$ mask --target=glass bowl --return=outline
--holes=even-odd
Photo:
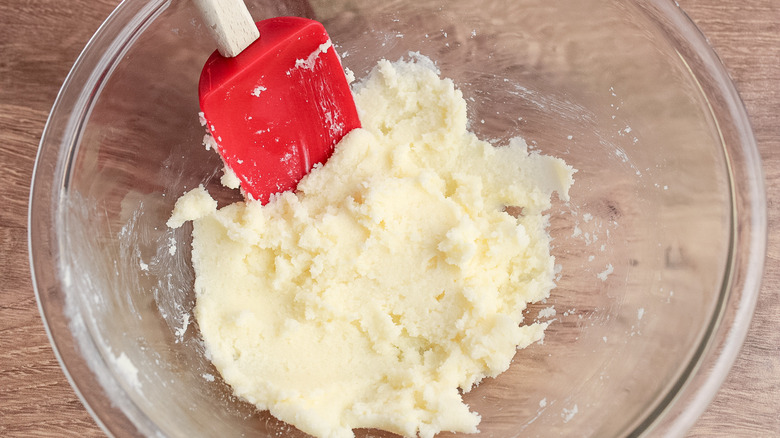
[[[529,308],[529,320],[556,312],[544,342],[519,351],[508,371],[463,396],[482,417],[481,436],[680,436],[694,423],[714,395],[740,349],[754,308],[765,256],[766,206],[759,157],[743,106],[724,69],[702,35],[672,1],[658,0],[490,0],[486,2],[423,0],[377,3],[349,0],[300,2],[248,1],[255,20],[281,15],[303,15],[323,21],[346,66],[361,78],[380,59],[396,60],[415,50],[434,59],[444,76],[453,79],[468,101],[471,130],[499,146],[519,134],[536,150],[563,158],[578,170],[569,203],[555,203],[551,213],[552,250],[561,271],[550,299]],[[203,183],[225,203],[237,196],[219,187],[220,159],[201,145],[203,130],[198,121],[197,82],[200,69],[214,47],[189,1],[127,0],[106,20],[75,64],[53,108],[40,146],[31,195],[29,233],[34,285],[51,342],[72,385],[98,423],[109,435],[184,436],[300,436],[304,434],[234,397],[204,354],[196,322],[189,316],[194,303],[188,227],[174,231],[164,226],[178,195]],[[375,430],[357,430],[358,437],[390,436]]]

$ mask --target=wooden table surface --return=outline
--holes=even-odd
[[[0,187],[0,273],[0,436],[102,436],[101,432],[75,395],[59,367],[44,331],[31,284],[27,253],[27,205],[30,181],[39,140],[49,111],[63,80],[85,43],[119,0],[3,0],[0,4],[0,151],[4,182]],[[749,112],[764,165],[767,188],[770,231],[765,275],[756,313],[744,347],[728,378],[712,404],[689,433],[691,437],[780,436],[780,244],[780,233],[772,232],[780,227],[780,105],[780,0],[678,0],[680,5],[707,35],[735,82]]]

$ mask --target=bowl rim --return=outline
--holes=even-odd
[[[28,257],[33,288],[44,328],[60,367],[79,400],[101,430],[108,436],[127,434],[142,436],[160,435],[160,431],[117,383],[93,338],[86,331],[85,319],[79,308],[57,293],[68,279],[58,278],[62,248],[56,230],[63,217],[56,201],[66,190],[69,183],[65,166],[76,154],[78,147],[78,127],[89,114],[90,107],[87,103],[96,96],[101,84],[110,73],[123,52],[131,45],[137,35],[171,4],[171,0],[154,0],[149,2],[123,1],[108,15],[85,45],[66,77],[53,104],[42,133],[31,179],[31,187],[28,203]],[[38,258],[32,249],[39,246],[46,248]],[[100,388],[89,393],[81,388]],[[105,52],[99,52],[98,47],[106,48]]]
[[[93,339],[73,333],[84,328],[84,317],[78,310],[67,315],[61,310],[68,305],[57,294],[65,281],[58,276],[59,237],[56,232],[59,217],[57,200],[68,186],[65,165],[77,152],[78,138],[67,138],[78,131],[76,127],[89,115],[87,103],[117,60],[138,34],[171,4],[171,0],[154,0],[149,2],[123,1],[103,22],[78,57],[63,84],[53,105],[42,134],[32,176],[28,212],[28,254],[33,287],[43,324],[56,358],[74,392],[101,429],[110,436],[135,430],[142,435],[155,435],[162,432],[116,382]],[[727,163],[732,196],[731,249],[720,298],[715,314],[697,352],[670,391],[628,432],[629,437],[656,434],[667,436],[681,436],[693,426],[715,396],[737,358],[748,332],[760,289],[766,255],[767,235],[767,206],[761,159],[745,107],[722,62],[692,19],[672,0],[633,0],[638,8],[659,19],[662,28],[678,32],[685,50],[679,53],[683,62],[696,65],[700,74],[706,75],[717,96],[723,99],[739,138],[736,145],[723,145]],[[81,388],[101,388],[88,396]],[[44,255],[34,254],[33,248],[45,247]]]
[[[712,102],[708,99],[712,119],[718,126],[728,173],[732,207],[729,255],[716,311],[702,342],[690,363],[657,410],[656,418],[648,417],[630,436],[658,435],[663,436],[681,436],[693,426],[715,397],[726,378],[740,352],[749,330],[760,291],[766,257],[767,233],[767,205],[762,162],[745,106],[723,63],[703,33],[688,14],[674,0],[636,0],[639,7],[660,18],[662,27],[680,32],[675,42],[683,48],[678,54],[699,86],[700,90],[707,97],[701,81],[704,77],[710,80],[706,84],[715,88],[716,96],[722,98],[738,137],[737,144],[725,143],[721,123],[712,111]],[[699,67],[695,72],[691,65]]]

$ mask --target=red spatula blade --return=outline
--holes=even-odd
[[[294,189],[301,178],[307,174],[316,163],[324,163],[331,154],[336,143],[347,133],[360,125],[352,94],[339,59],[324,28],[319,22],[297,17],[278,17],[257,22],[260,38],[234,58],[224,58],[216,51],[207,61],[201,74],[199,86],[200,105],[224,163],[237,175],[246,196],[266,203],[272,194]]]

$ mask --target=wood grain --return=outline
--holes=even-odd
[[[36,0],[30,1],[11,0],[0,3],[0,152],[3,167],[4,183],[0,189],[2,204],[0,211],[0,279],[2,286],[0,297],[0,436],[15,437],[62,436],[104,436],[100,430],[79,401],[60,368],[47,339],[33,292],[27,260],[27,205],[30,181],[39,139],[59,88],[76,58],[94,31],[119,2],[115,0],[68,2]]]
[[[0,188],[2,203],[0,210],[0,267],[2,286],[0,297],[0,436],[100,436],[104,435],[81,404],[65,378],[48,342],[33,293],[27,261],[26,230],[28,191],[38,143],[49,110],[70,67],[89,38],[119,0],[6,0],[0,4],[0,152],[2,158],[4,182]],[[677,0],[708,37],[731,74],[748,110],[763,160],[768,194],[769,230],[780,229],[780,99],[780,3],[775,0]],[[780,436],[780,268],[780,234],[770,231],[766,272],[756,314],[744,347],[729,377],[713,402],[688,435],[692,437]]]
[[[751,328],[741,353],[726,381],[713,402],[690,433],[691,437],[780,436],[780,293],[780,234],[776,232],[780,227],[780,92],[780,3],[773,1],[729,2],[706,0],[680,0],[680,4],[708,38],[729,72],[746,106],[763,161],[767,191],[769,220],[768,250],[762,289]]]

